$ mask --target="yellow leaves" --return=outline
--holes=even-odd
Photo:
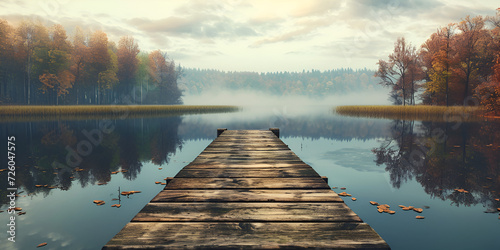
[[[40,247],[46,246],[48,244],[45,242],[44,243],[40,243],[38,246],[37,244],[37,248]]]

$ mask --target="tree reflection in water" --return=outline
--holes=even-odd
[[[85,121],[61,121],[33,123],[12,123],[4,124],[0,133],[4,139],[8,135],[16,135],[16,184],[19,189],[23,189],[28,195],[39,194],[48,195],[53,187],[68,191],[76,182],[84,187],[110,181],[112,173],[117,171],[128,180],[134,180],[140,172],[144,162],[151,162],[157,165],[167,164],[170,157],[176,150],[182,146],[182,142],[178,136],[178,128],[181,122],[181,117],[167,117],[169,118],[126,120],[119,120],[109,121],[113,129],[108,133],[102,133],[102,139],[101,143],[89,144],[92,148],[86,153],[81,155],[81,162],[77,165],[66,164],[69,152],[68,147],[77,151],[78,144],[84,141],[91,141],[84,131],[95,131],[99,126],[99,120]],[[2,181],[0,185],[0,197],[1,204],[7,204],[7,183]],[[1,152],[8,152],[3,144],[0,147]],[[47,187],[39,188],[34,185],[47,185]],[[0,176],[5,176],[6,170]],[[99,136],[95,136],[96,142]]]
[[[492,122],[455,124],[449,123],[427,122],[416,123],[412,121],[406,121],[394,120],[391,125],[391,136],[385,139],[378,148],[372,150],[376,157],[376,165],[386,165],[385,169],[389,172],[391,183],[395,188],[400,188],[402,184],[414,178],[419,182],[427,193],[442,200],[449,200],[457,206],[462,205],[468,206],[480,203],[491,208],[496,208],[495,198],[500,198],[500,123]],[[455,189],[464,189],[468,192],[460,192]]]

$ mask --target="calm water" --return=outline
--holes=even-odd
[[[393,249],[500,249],[500,221],[498,212],[494,212],[500,205],[495,199],[500,198],[500,123],[438,123],[338,117],[325,107],[315,107],[300,109],[292,107],[249,108],[238,113],[195,115],[177,117],[107,121],[103,120],[35,122],[27,123],[0,123],[0,148],[2,159],[7,159],[7,136],[16,136],[16,185],[19,195],[15,204],[27,213],[16,217],[16,243],[7,241],[8,222],[7,171],[0,172],[1,208],[0,219],[3,235],[0,239],[1,249],[34,249],[39,243],[47,242],[45,249],[100,249],[152,199],[163,187],[154,183],[174,175],[184,166],[191,161],[215,138],[217,128],[240,129],[266,129],[279,126],[282,140],[300,157],[320,174],[328,177],[330,186],[345,187],[357,200],[345,199],[347,205],[382,236]],[[396,214],[379,214],[369,201],[389,204]],[[424,208],[422,215],[412,211],[401,211],[399,204]],[[119,195],[119,191],[142,191],[128,197]],[[102,206],[93,205],[93,200],[103,200],[107,203]],[[75,162],[83,171],[74,171]],[[415,219],[416,215],[426,216],[424,220]],[[468,193],[458,192],[454,189],[466,189]],[[116,208],[110,206],[118,203],[123,206]],[[6,167],[6,161],[2,160],[2,169]],[[127,172],[110,173],[123,170]]]

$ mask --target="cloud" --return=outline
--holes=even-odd
[[[127,21],[127,23],[140,30],[145,32],[146,35],[157,32],[166,34],[172,36],[198,38],[210,37],[211,38],[222,38],[237,37],[252,36],[257,34],[254,30],[246,26],[242,23],[238,23],[227,17],[210,14],[198,14],[184,17],[178,16],[172,16],[161,19],[153,20],[146,18],[134,18]]]
[[[340,1],[322,0],[307,0],[309,1],[304,1],[289,14],[293,17],[302,17],[321,16],[337,11],[346,5],[347,0]]]

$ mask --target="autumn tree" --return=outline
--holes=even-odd
[[[117,56],[118,60],[118,73],[117,75],[120,82],[120,94],[130,94],[135,82],[134,76],[137,70],[138,65],[139,61],[137,57],[139,50],[138,45],[131,36],[126,36],[121,38],[118,44]]]
[[[378,61],[379,68],[375,75],[375,76],[380,78],[380,84],[386,86],[393,86],[393,91],[397,92],[401,91],[402,104],[406,105],[408,96],[410,99],[410,104],[414,98],[411,98],[415,91],[414,84],[417,79],[417,57],[416,48],[410,44],[407,44],[405,38],[398,38],[395,44],[394,51],[389,57],[389,61],[380,60]]]
[[[152,84],[156,89],[153,91],[147,92],[149,96],[153,97],[154,103],[159,104],[177,104],[181,103],[181,93],[177,85],[177,80],[178,76],[175,70],[175,64],[173,61],[167,62],[167,55],[159,50],[155,50],[149,54],[149,64],[150,80]]]
[[[77,105],[80,104],[80,94],[85,91],[80,91],[80,88],[84,87],[84,82],[88,74],[86,74],[86,68],[88,67],[89,57],[88,53],[89,53],[88,43],[89,37],[80,27],[76,27],[75,32],[73,38],[71,59],[70,70],[75,77],[72,96],[75,101]]]
[[[12,42],[13,40],[13,28],[4,20],[0,18],[0,103],[10,101],[13,96],[9,96],[13,93],[9,90],[9,86],[12,82],[10,80],[13,68],[10,66],[14,60],[14,47]]]
[[[485,76],[491,73],[492,59],[488,53],[488,47],[491,37],[484,28],[485,23],[483,16],[472,17],[468,16],[456,25],[460,33],[456,35],[455,43],[456,55],[459,62],[455,72],[461,79],[460,80],[463,86],[463,97],[464,105],[471,93],[470,90],[475,88]],[[485,72],[481,70],[487,70]]]
[[[440,29],[429,38],[422,46],[420,54],[426,74],[425,90],[424,94],[430,100],[424,101],[424,103],[431,104],[435,103],[444,104],[440,101],[444,101],[445,106],[449,106],[450,102],[449,89],[449,83],[451,75],[451,71],[452,57],[451,59],[452,49],[451,44],[455,34],[455,24],[449,24],[448,26]]]
[[[89,41],[88,56],[88,69],[89,75],[86,88],[87,95],[89,99],[87,103],[99,103],[98,97],[99,95],[98,89],[99,91],[99,73],[106,71],[110,63],[110,56],[108,52],[108,39],[106,34],[102,31],[95,31],[91,36]]]
[[[45,66],[38,78],[42,84],[40,88],[43,93],[52,93],[56,106],[59,102],[59,97],[63,96],[69,93],[69,89],[70,89],[76,77],[70,72],[69,68],[71,51],[71,45],[67,39],[66,32],[62,26],[57,24],[52,27],[48,49],[45,54],[43,54],[37,59]]]
[[[40,21],[35,22],[33,21],[23,21],[18,27],[16,31],[17,39],[16,49],[20,50],[19,55],[24,63],[23,67],[25,72],[26,79],[24,96],[27,104],[31,104],[31,101],[35,93],[33,90],[33,71],[37,69],[37,65],[39,69],[44,67],[36,62],[37,54],[39,59],[46,49],[47,51],[47,45],[49,38],[47,28],[42,25]],[[38,75],[35,74],[36,79]]]

